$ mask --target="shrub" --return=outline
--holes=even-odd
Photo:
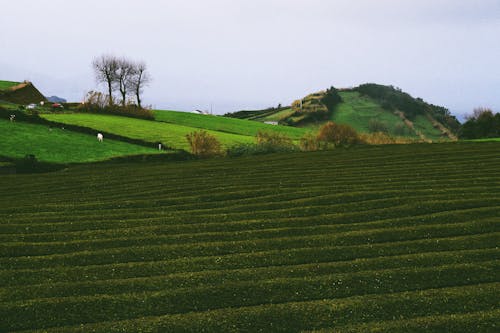
[[[354,128],[348,125],[343,124],[339,124],[332,122],[328,122],[321,127],[317,136],[317,140],[323,144],[323,148],[326,148],[330,145],[336,146],[341,145],[349,145],[354,144],[359,142],[359,138],[357,133]]]
[[[232,157],[246,155],[255,155],[272,153],[283,152],[290,152],[297,151],[297,147],[293,143],[291,139],[285,135],[280,133],[269,132],[265,132],[259,131],[256,137],[256,144],[240,144],[233,146],[227,151],[227,155]]]
[[[321,147],[320,143],[317,139],[317,137],[310,133],[306,133],[300,140],[300,146],[301,150],[306,151],[316,151],[321,149]]]
[[[211,157],[218,156],[222,155],[221,145],[217,138],[205,131],[201,130],[187,134],[186,137],[191,149],[191,153],[196,156],[205,158],[206,157]]]
[[[291,139],[287,136],[281,133],[273,132],[267,132],[259,131],[256,136],[257,144],[261,146],[278,147],[292,147],[293,143]]]
[[[109,97],[100,92],[91,91],[86,95],[84,103],[78,106],[77,111],[83,112],[98,113],[116,115],[149,120],[155,120],[154,113],[150,109],[140,108],[134,104],[128,104],[124,106],[118,105],[109,105]]]

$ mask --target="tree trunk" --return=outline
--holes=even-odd
[[[139,85],[137,89],[136,88],[136,93],[137,105],[140,110],[142,108],[141,105],[140,92]]]
[[[109,100],[109,105],[110,107],[113,106],[112,88],[112,84],[111,80],[108,80],[108,84]]]

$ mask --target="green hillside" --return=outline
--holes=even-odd
[[[200,129],[192,127],[158,121],[143,120],[117,116],[78,113],[72,114],[43,114],[42,117],[46,119],[64,124],[69,124],[82,126],[131,138],[140,139],[151,142],[161,142],[168,147],[178,149],[190,150],[185,135]],[[241,135],[217,131],[208,130],[207,132],[216,136],[223,145],[227,147],[240,143],[247,143],[254,142],[255,138],[245,135]]]
[[[419,138],[424,141],[457,140],[453,132],[457,130],[459,124],[454,117],[450,116],[446,109],[426,103],[420,99],[416,99],[394,87],[371,84],[367,84],[356,88],[339,90],[339,94],[343,101],[334,110],[320,120],[311,121],[307,116],[309,111],[316,112],[323,110],[326,114],[326,107],[319,102],[323,96],[324,92],[314,93],[294,102],[297,110],[299,102],[302,112],[298,113],[293,108],[269,109],[259,111],[237,112],[225,116],[243,119],[250,119],[262,122],[269,121],[278,121],[284,124],[312,129],[316,129],[327,121],[332,121],[353,126],[359,133],[372,133],[381,130],[392,136],[400,137]]]
[[[164,163],[78,165],[61,172],[33,175],[0,175],[0,332],[299,332],[496,332],[500,319],[500,253],[497,246],[500,234],[500,142],[367,146],[331,151]]]
[[[72,132],[55,127],[49,130],[49,126],[18,122],[11,122],[0,118],[0,131],[1,135],[0,146],[0,156],[15,158],[21,158],[30,154],[35,155],[38,160],[47,162],[66,163],[89,162],[103,160],[118,156],[142,154],[152,154],[157,153],[157,150],[123,142],[105,139],[102,143],[97,142],[96,136]]]
[[[0,101],[5,101],[18,104],[25,105],[32,103],[38,103],[42,101],[46,101],[45,96],[30,82],[25,81],[20,83],[16,82],[6,81],[0,81]]]
[[[5,90],[7,90],[15,86],[20,84],[20,82],[8,81],[4,81],[0,80],[0,91]]]
[[[197,128],[248,136],[256,136],[259,131],[269,131],[281,133],[286,135],[293,139],[300,139],[307,131],[303,129],[287,126],[277,126],[265,124],[258,122],[218,116],[194,114],[194,113],[170,111],[158,111],[155,111],[155,120],[169,123]]]

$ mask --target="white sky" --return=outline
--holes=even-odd
[[[29,78],[46,95],[56,95],[75,101],[80,100],[86,91],[97,88],[90,66],[93,57],[108,53],[146,61],[154,81],[145,92],[145,103],[159,108],[183,110],[209,109],[211,102],[216,113],[291,103],[295,99],[329,86],[346,87],[368,82],[395,85],[417,97],[447,107],[455,114],[467,113],[477,106],[486,106],[500,112],[500,0],[167,0],[163,1],[99,0],[78,1],[56,0],[0,0],[0,79],[19,81]]]

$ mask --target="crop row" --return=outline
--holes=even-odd
[[[0,304],[0,317],[5,319],[0,325],[0,330],[27,329],[33,326],[41,328],[55,326],[71,325],[111,320],[120,320],[144,316],[155,316],[196,311],[206,311],[211,309],[260,305],[261,304],[305,301],[340,298],[371,294],[380,294],[436,288],[471,285],[481,283],[496,282],[498,270],[500,266],[498,261],[473,264],[458,264],[427,268],[396,269],[345,274],[337,274],[317,277],[287,278],[279,278],[261,281],[245,281],[220,284],[216,286],[178,289],[115,295],[104,295],[39,299]]]
[[[431,329],[469,328],[481,321],[480,329],[487,331],[498,321],[500,304],[498,299],[500,182],[498,144],[431,145],[362,147],[306,154],[292,154],[174,163],[115,163],[77,166],[51,174],[0,176],[0,331],[37,330],[79,332],[147,331],[277,331],[324,330],[355,331],[371,329],[409,331],[425,326]]]
[[[412,327],[417,331],[441,332],[450,331],[448,327],[457,327],[453,332],[469,332],[474,331],[495,332],[498,325],[499,301],[494,295],[500,286],[497,282],[496,283],[444,288],[384,294],[375,294],[331,300],[327,299],[312,301],[271,304],[234,308],[229,308],[170,315],[140,317],[122,321],[109,319],[98,323],[50,329],[46,333],[63,332],[71,333],[82,332],[107,333],[128,331],[157,332],[218,332],[225,331],[229,328],[234,331],[247,332],[259,331],[268,332],[297,332],[314,329],[326,332],[332,332],[326,328],[332,328],[336,332],[350,332],[369,331],[376,327],[397,332],[410,332]],[[370,324],[362,326],[366,321]],[[405,330],[405,324],[409,329]]]
[[[494,248],[484,248],[486,249],[420,253],[408,255],[390,256],[362,259],[357,259],[349,261],[324,262],[293,265],[285,265],[238,269],[220,269],[197,272],[179,273],[164,275],[151,275],[144,277],[116,278],[105,280],[57,283],[51,281],[50,286],[43,284],[18,286],[14,288],[0,288],[0,298],[7,299],[11,302],[13,301],[37,298],[48,298],[107,294],[135,293],[177,289],[215,286],[235,282],[250,281],[254,282],[282,278],[298,278],[312,276],[316,277],[330,275],[378,271],[392,269],[400,269],[416,267],[433,267],[456,264],[471,264],[500,259],[500,253]]]
[[[361,191],[355,188],[345,192],[341,191],[337,188],[333,189],[324,188],[316,190],[312,189],[309,193],[305,190],[297,191],[282,191],[278,192],[274,189],[234,193],[216,193],[211,197],[197,196],[193,197],[157,197],[153,199],[128,199],[124,201],[115,198],[91,203],[61,203],[56,206],[52,205],[43,208],[39,205],[33,206],[21,213],[4,213],[5,223],[22,223],[24,219],[29,223],[33,223],[38,220],[55,222],[75,218],[75,211],[81,217],[96,215],[96,211],[107,217],[119,214],[125,216],[136,213],[139,208],[145,214],[173,213],[177,215],[188,214],[201,214],[234,213],[248,210],[257,211],[286,208],[291,206],[307,208],[313,206],[329,206],[343,210],[342,204],[361,204],[379,201],[383,203],[392,200],[396,202],[412,201],[416,198],[427,201],[433,199],[457,199],[489,197],[496,193],[500,193],[500,187],[490,184],[475,184],[471,186],[454,184],[448,188],[413,188],[405,184],[404,189],[399,186],[393,188],[389,187],[383,190],[375,189],[365,189]]]
[[[484,234],[405,241],[378,244],[342,246],[309,247],[288,249],[286,251],[275,249],[264,251],[254,251],[212,256],[186,257],[164,260],[146,257],[141,261],[130,261],[83,265],[79,266],[71,265],[63,266],[64,262],[54,267],[32,267],[27,260],[24,268],[0,270],[0,275],[3,286],[13,286],[59,282],[86,281],[92,281],[112,279],[125,279],[139,277],[158,276],[179,273],[190,273],[206,271],[259,268],[271,266],[305,265],[309,263],[315,263],[348,262],[356,260],[363,260],[378,257],[408,255],[430,252],[439,252],[484,249],[497,247],[499,233],[489,234]]]
[[[32,250],[28,253],[33,255],[24,256],[0,258],[0,265],[4,268],[14,268],[41,267],[63,265],[71,263],[75,265],[103,264],[117,262],[172,259],[184,257],[223,255],[253,251],[282,250],[299,247],[320,247],[334,244],[338,246],[368,244],[456,236],[484,233],[498,232],[498,222],[486,220],[477,223],[445,224],[371,230],[307,236],[292,236],[269,239],[253,239],[237,241],[216,241],[200,243],[172,244],[135,244],[117,244],[121,247],[88,250],[84,249],[72,253],[52,254],[37,253]]]
[[[120,237],[83,239],[69,241],[35,242],[6,242],[0,245],[0,262],[6,257],[39,256],[51,254],[58,254],[107,249],[142,246],[146,243],[150,246],[187,246],[194,243],[202,248],[206,243],[217,242],[217,247],[224,247],[224,243],[239,244],[246,241],[272,242],[284,238],[300,238],[305,240],[308,236],[315,243],[326,237],[327,241],[342,245],[364,241],[379,241],[384,238],[387,233],[394,233],[393,237],[405,237],[421,235],[428,233],[429,237],[436,235],[445,235],[441,231],[451,230],[449,236],[458,230],[468,233],[474,230],[495,232],[500,230],[499,226],[500,217],[487,217],[482,220],[472,220],[459,223],[455,221],[446,224],[439,221],[430,224],[422,223],[410,226],[400,225],[385,225],[366,223],[364,228],[351,227],[351,224],[312,226],[308,228],[266,228],[250,231],[228,231],[201,233],[161,234],[150,234],[142,236],[135,235],[131,233]]]

